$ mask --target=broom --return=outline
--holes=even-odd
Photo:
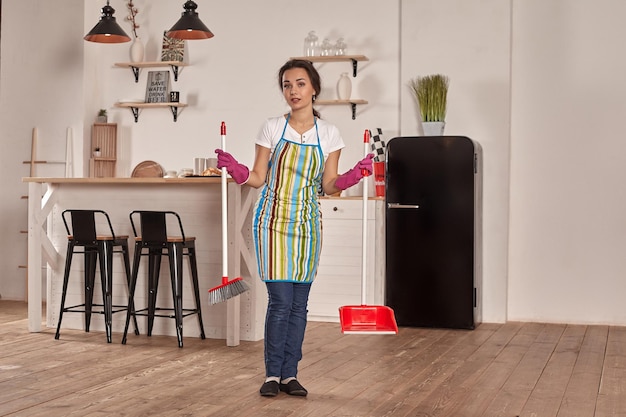
[[[221,173],[222,220],[222,264],[223,265],[222,284],[209,290],[209,304],[211,305],[222,302],[239,295],[249,290],[249,286],[239,277],[229,281],[228,278],[228,254],[227,249],[228,245],[227,220],[227,172],[224,166]],[[226,125],[222,121],[220,130],[221,136],[221,148],[225,151]]]

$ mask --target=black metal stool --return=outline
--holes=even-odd
[[[65,312],[77,312],[85,314],[85,331],[89,332],[92,313],[104,314],[107,342],[112,343],[112,313],[130,310],[127,305],[112,305],[112,259],[115,252],[123,255],[127,285],[130,285],[130,267],[128,247],[128,235],[115,235],[108,214],[101,210],[85,210],[69,209],[62,212],[62,217],[68,236],[68,243],[60,310],[55,338],[59,340],[62,319]],[[65,308],[66,297],[72,260],[74,253],[84,253],[84,303]],[[103,300],[102,304],[93,303],[93,295],[96,271],[96,263],[99,258],[99,262]],[[108,225],[107,235],[97,234],[96,215],[100,216],[105,219]],[[135,333],[138,334],[137,320],[134,320]],[[67,219],[68,215],[71,219],[71,231]],[[83,248],[79,252],[78,248]]]
[[[133,265],[129,290],[129,303],[134,303],[134,297],[138,276],[138,272],[141,256],[148,256],[148,307],[132,311],[128,311],[122,343],[126,343],[128,329],[131,316],[148,316],[148,336],[151,336],[155,317],[175,318],[178,347],[183,347],[183,318],[192,315],[197,315],[199,323],[201,339],[205,339],[205,335],[202,320],[195,247],[195,237],[185,236],[181,219],[177,213],[172,211],[144,211],[138,210],[130,213],[130,219],[135,237],[135,247]],[[162,255],[168,255],[173,301],[173,307],[156,307],[161,260]],[[192,283],[195,299],[195,308],[183,308],[183,256],[188,256],[190,265]],[[178,225],[180,236],[169,236],[167,230],[167,221],[168,217]],[[140,233],[138,233],[134,218],[139,215],[140,225]]]

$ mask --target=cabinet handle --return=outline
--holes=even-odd
[[[333,211],[338,211],[338,207],[334,206],[336,207],[333,207]]]
[[[389,209],[398,208],[408,208],[415,209],[419,208],[419,205],[409,205],[397,203],[388,203],[387,205]]]

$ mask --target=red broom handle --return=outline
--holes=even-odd
[[[361,287],[361,305],[366,305],[367,303],[366,291],[367,287],[367,275],[366,271],[367,261],[367,221],[368,213],[367,209],[368,197],[368,177],[369,173],[365,168],[362,171],[363,176],[362,185],[363,189],[362,194],[362,244]],[[369,130],[366,129],[364,135],[364,155],[367,156],[369,152],[369,141],[370,137]]]
[[[222,213],[222,268],[223,272],[222,281],[223,285],[228,283],[228,253],[227,212],[227,170],[223,166],[221,174],[221,195],[222,199],[221,203]],[[221,139],[221,147],[224,152],[226,149],[226,126],[224,121],[222,121],[220,129]]]
[[[367,128],[364,132],[364,156],[367,156],[369,153],[370,132]],[[361,171],[363,177],[369,176],[370,175],[368,171],[369,170],[363,169]]]

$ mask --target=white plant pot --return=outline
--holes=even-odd
[[[424,136],[442,136],[444,132],[445,124],[445,122],[422,122],[422,125]]]

